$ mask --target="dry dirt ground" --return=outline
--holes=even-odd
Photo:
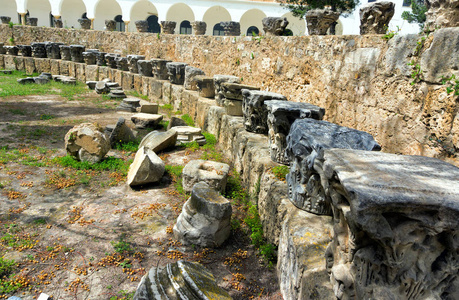
[[[85,122],[97,122],[102,126],[115,123],[120,116],[130,119],[130,113],[116,111],[117,102],[103,99],[98,95],[88,92],[83,101],[69,101],[57,95],[13,97],[0,99],[0,219],[0,257],[4,261],[14,260],[10,276],[2,279],[0,289],[12,291],[0,294],[0,299],[15,295],[25,300],[36,299],[42,292],[59,299],[131,299],[142,276],[153,266],[161,266],[179,259],[199,261],[209,268],[216,278],[218,285],[227,290],[234,299],[281,299],[274,267],[269,268],[250,243],[249,235],[243,226],[234,230],[230,238],[220,249],[202,249],[196,246],[183,246],[174,240],[171,230],[187,196],[178,193],[174,187],[174,180],[167,173],[160,183],[134,190],[126,186],[124,174],[117,171],[79,170],[57,164],[55,159],[66,155],[64,148],[64,135],[72,126]],[[169,165],[183,165],[190,159],[199,158],[203,150],[191,151],[181,148],[160,154]],[[134,153],[120,150],[111,150],[108,155],[126,161],[133,158]],[[131,121],[127,121],[128,126],[134,127]],[[238,208],[233,206],[233,211],[237,214]],[[146,131],[138,134],[145,135]]]

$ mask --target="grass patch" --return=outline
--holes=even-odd
[[[78,161],[71,156],[67,155],[68,156],[54,158],[52,161],[64,167],[69,167],[80,170],[86,170],[109,171],[115,171],[119,172],[124,175],[127,175],[128,170],[132,160],[125,161],[119,158],[108,157],[97,163],[92,164],[88,162],[84,162]]]
[[[169,121],[163,120],[162,120],[159,125],[163,127],[162,128],[166,131],[168,127],[169,123]]]
[[[144,100],[149,100],[148,96],[141,94],[134,90],[130,91],[127,91],[126,94],[134,97],[140,98]]]
[[[187,114],[185,114],[181,116],[181,119],[189,126],[190,126],[194,127],[195,125],[194,120]]]
[[[171,176],[173,183],[174,181],[174,186],[178,193],[182,194],[183,196],[185,193],[182,183],[182,176],[183,166],[178,166],[166,165],[165,168],[167,173]]]
[[[289,172],[289,167],[287,166],[276,166],[271,169],[272,172],[278,180],[283,181],[285,181],[286,177],[286,176]]]
[[[132,142],[122,143],[116,143],[113,148],[118,150],[132,152],[137,152],[139,147],[140,141],[130,141]]]
[[[43,114],[40,116],[40,120],[50,120],[56,117],[52,116],[54,115]]]

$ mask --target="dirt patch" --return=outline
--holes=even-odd
[[[204,249],[194,246],[186,247],[174,240],[171,230],[187,197],[177,192],[172,178],[166,174],[160,183],[134,190],[126,186],[124,175],[118,171],[79,170],[60,166],[55,159],[65,155],[63,138],[66,132],[75,125],[85,122],[96,122],[103,126],[116,123],[119,117],[124,117],[129,127],[134,127],[130,120],[131,113],[118,112],[114,109],[119,102],[106,100],[95,94],[87,94],[82,101],[68,101],[58,96],[42,96],[10,97],[0,101],[0,143],[3,161],[0,165],[0,257],[6,260],[14,259],[16,263],[9,279],[4,278],[0,286],[4,291],[0,298],[16,295],[25,300],[36,299],[41,292],[51,295],[56,299],[131,299],[141,277],[153,266],[161,266],[179,259],[198,261],[204,264],[215,276],[219,285],[229,292],[234,299],[281,299],[274,269],[269,268],[253,247],[244,226],[235,229],[230,238],[220,249]],[[203,150],[177,149],[160,155],[169,164],[183,164],[192,159],[199,158]],[[108,155],[128,163],[135,153],[111,149]],[[138,135],[146,135],[145,130]]]

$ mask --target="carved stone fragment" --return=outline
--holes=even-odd
[[[340,13],[332,11],[328,9],[314,9],[308,11],[305,16],[307,22],[307,26],[309,35],[326,35],[327,31],[332,24],[338,20]]]
[[[303,103],[284,101],[272,100],[264,102],[264,111],[267,111],[267,124],[271,159],[276,162],[288,165],[289,163],[288,159],[285,154],[287,143],[286,137],[288,136],[291,126],[296,119],[310,118],[321,121],[325,113],[324,109],[308,103]]]
[[[115,31],[116,27],[116,21],[112,20],[105,20],[105,30],[108,31]]]
[[[32,55],[32,49],[30,45],[18,45],[17,47],[22,56],[27,57],[31,57]]]
[[[138,73],[142,76],[152,77],[152,64],[150,60],[143,60],[141,59],[137,61],[137,65]]]
[[[26,25],[31,26],[37,26],[38,20],[38,18],[29,17],[28,19],[27,17],[26,24]]]
[[[70,61],[71,59],[70,51],[70,47],[66,45],[61,45],[59,46],[61,58],[63,60]]]
[[[150,149],[156,153],[158,153],[167,148],[175,146],[177,139],[177,131],[172,128],[165,132],[153,131],[146,135],[139,144],[139,148],[143,146],[146,148]]]
[[[191,22],[191,25],[193,30],[193,34],[196,35],[204,35],[206,32],[207,26],[206,22],[202,21],[193,21],[195,22]]]
[[[424,2],[429,10],[426,13],[426,20],[425,25],[427,29],[434,30],[437,28],[454,27],[459,27],[459,0],[430,0]]]
[[[184,84],[185,76],[185,69],[188,64],[180,62],[168,62],[166,65],[169,81],[174,84],[182,85]]]
[[[240,24],[239,22],[231,21],[228,21],[224,22],[220,22],[220,26],[222,26],[224,30],[224,35],[227,36],[237,36],[241,35]]]
[[[161,32],[165,34],[174,34],[176,26],[177,23],[174,21],[162,21],[160,22],[161,26]]]
[[[129,70],[128,61],[129,60],[125,57],[122,57],[120,56],[115,58],[116,66],[116,67],[118,70],[127,71]]]
[[[108,66],[113,69],[116,69],[117,67],[117,65],[116,58],[121,56],[118,54],[109,53],[105,55],[105,58],[107,65]]]
[[[260,133],[264,134],[268,132],[267,116],[268,112],[264,106],[264,102],[268,100],[278,100],[287,101],[286,97],[280,94],[264,91],[243,89],[242,92],[243,99],[242,108],[243,112],[245,129],[250,132]]]
[[[299,208],[316,214],[325,215],[331,215],[331,205],[330,200],[321,184],[323,175],[318,173],[314,163],[317,158],[321,159],[325,149],[335,148],[379,151],[380,147],[370,134],[365,132],[337,125],[332,123],[307,118],[294,120],[287,138],[287,145],[285,153],[290,163],[290,171],[286,177],[289,188],[289,197],[293,204]]]
[[[169,77],[167,67],[166,68],[167,63],[173,62],[171,60],[159,59],[153,59],[151,60],[152,66],[152,71],[155,79],[162,80],[168,80]]]
[[[135,21],[135,25],[137,30],[137,32],[148,32],[148,21],[144,20],[137,20],[139,21]]]
[[[165,171],[165,165],[161,158],[158,157],[155,152],[151,150],[144,147],[140,147],[136,154],[133,162],[130,166],[126,181],[129,186],[135,186],[147,184],[152,183],[159,181],[162,177]]]
[[[215,96],[215,90],[214,81],[213,77],[208,77],[199,75],[195,77],[195,78],[197,86],[197,89],[199,93],[199,96],[207,98],[214,98]]]
[[[457,232],[459,225],[459,168],[434,158],[342,149],[328,149],[317,167],[323,175],[323,181],[332,200],[334,224],[333,239],[326,251],[327,266],[337,299],[459,299],[459,263],[457,257],[459,249],[459,240]]]
[[[81,29],[88,30],[91,28],[91,20],[89,19],[82,18],[78,19],[78,21],[79,25],[80,23]]]
[[[55,20],[54,21],[54,27],[57,28],[63,28],[63,23],[61,19],[57,19]]]
[[[36,58],[47,58],[46,49],[45,43],[41,43],[37,42],[35,43],[31,43],[32,51],[32,56]]]
[[[97,53],[91,52],[87,52],[87,51],[82,53],[84,61],[86,65],[95,65],[96,63],[96,61]]]
[[[80,63],[84,62],[83,55],[82,53],[85,51],[85,47],[81,45],[70,45],[70,49],[71,59],[73,62],[77,62]]]
[[[267,18],[263,18],[262,22],[264,31],[267,36],[280,36],[284,34],[285,29],[289,23],[285,17],[284,18],[280,17],[265,17]]]
[[[223,106],[223,102],[224,97],[221,91],[222,89],[222,83],[226,82],[233,83],[240,83],[241,81],[242,80],[238,77],[229,75],[214,75],[215,94],[215,98],[217,103],[219,106]]]
[[[393,2],[385,1],[380,1],[378,2],[370,3],[360,8],[360,35],[369,34],[382,34],[386,33],[387,27],[395,12],[395,5]]]
[[[198,68],[190,66],[186,66],[185,71],[185,77],[184,84],[184,88],[188,90],[197,90],[197,85],[196,76],[201,75],[205,75],[204,71]]]
[[[96,62],[98,66],[106,66],[107,64],[105,59],[105,55],[108,53],[104,52],[97,52],[96,55]]]
[[[220,92],[223,97],[227,99],[237,100],[241,101],[243,100],[243,96],[242,91],[245,90],[258,90],[261,88],[254,86],[247,85],[236,83],[225,82],[220,85]]]
[[[7,16],[0,16],[1,23],[4,24],[9,24],[10,20],[11,22],[11,17]]]
[[[70,129],[65,136],[65,148],[68,154],[75,157],[78,161],[86,161],[92,163],[99,162],[110,149],[110,141],[104,134],[101,128],[91,123],[84,123]]]
[[[48,58],[53,59],[61,59],[60,46],[64,44],[63,43],[49,42],[45,45],[47,56]]]
[[[128,55],[127,58],[129,69],[130,72],[133,73],[139,73],[138,68],[138,64],[136,63],[140,60],[144,60],[145,58],[145,56],[141,55]]]
[[[220,192],[224,192],[226,187],[227,179],[230,168],[228,164],[218,162],[202,160],[193,160],[188,162],[183,169],[182,176],[183,189],[187,192],[191,192],[195,184],[202,181],[207,183],[211,187],[215,189]]]
[[[122,117],[120,117],[117,122],[116,125],[110,125],[114,127],[110,128],[107,128],[108,126],[106,128],[105,132],[109,131],[109,134],[108,134],[111,146],[113,147],[118,143],[126,143],[135,141],[135,134],[125,123],[125,119]]]
[[[17,46],[4,46],[4,48],[6,52],[7,55],[11,55],[16,56],[18,55],[19,50]]]
[[[203,247],[218,247],[222,245],[225,240],[229,237],[231,231],[231,227],[230,223],[232,210],[231,203],[205,182],[199,182],[193,186],[191,196],[184,205],[182,210],[173,229],[175,238],[185,245],[194,244]]]

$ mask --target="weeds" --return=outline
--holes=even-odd
[[[63,157],[58,157],[52,160],[52,162],[56,163],[64,167],[69,167],[80,170],[86,170],[109,171],[116,171],[121,173],[127,175],[128,170],[132,160],[125,161],[119,158],[108,157],[101,161],[97,163],[92,164],[87,162],[78,161],[71,156],[68,155]]]
[[[123,143],[122,144],[120,140],[120,143],[116,143],[113,147],[114,149],[131,152],[137,152],[140,142],[138,141],[134,141]]]
[[[283,181],[285,181],[286,177],[286,176],[289,172],[289,167],[287,166],[275,166],[277,167],[273,167],[271,171],[273,171],[272,172],[278,180]]]
[[[183,166],[176,166],[166,165],[165,168],[167,173],[171,176],[173,183],[174,181],[174,186],[178,193],[182,194],[183,196],[185,193],[182,183],[182,176]]]
[[[189,126],[190,126],[194,127],[195,125],[194,120],[187,114],[185,114],[181,116],[181,119]]]
[[[446,88],[447,94],[454,92],[454,95],[459,96],[459,81],[453,73],[450,77],[446,76],[442,76],[441,84],[446,85]]]

